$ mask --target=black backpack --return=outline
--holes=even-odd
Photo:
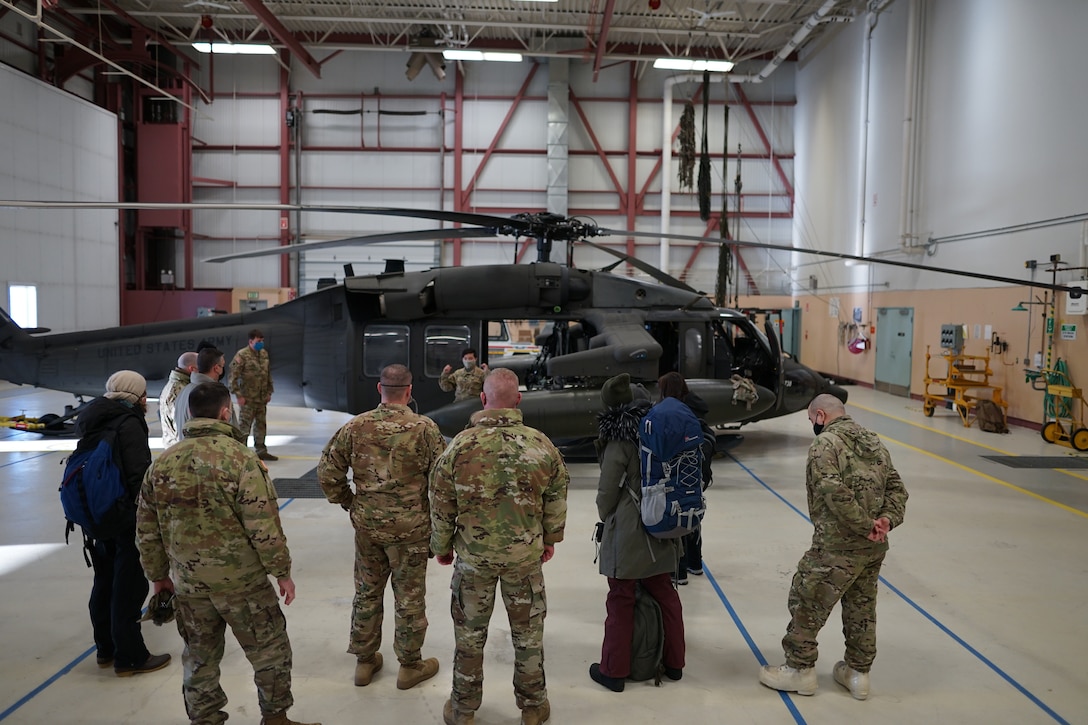
[[[85,537],[98,540],[115,538],[121,534],[126,523],[130,519],[134,507],[126,487],[115,453],[116,430],[106,430],[94,447],[78,448],[68,458],[59,492],[62,506],[67,522],[65,536],[74,530],[75,525],[82,527]]]
[[[660,604],[638,583],[636,588],[631,655],[631,663],[629,679],[636,681],[654,680],[655,687],[660,685],[663,672],[663,663],[664,634]]]

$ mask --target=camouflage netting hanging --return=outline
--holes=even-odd
[[[699,204],[700,218],[704,222],[709,221],[711,214],[711,172],[707,130],[710,84],[708,71],[704,71],[703,88],[702,144],[699,164],[698,185],[697,191]]]
[[[714,301],[717,306],[721,307],[725,306],[728,296],[728,288],[733,276],[732,264],[733,258],[733,246],[720,243],[719,249]],[[724,240],[728,238],[728,195],[725,191],[724,181],[727,177],[728,155],[727,151],[728,146],[729,113],[728,96],[728,85],[724,107],[723,152],[722,168],[723,190],[721,204],[721,212],[719,222],[719,237]]]
[[[681,190],[691,190],[694,186],[694,170],[696,150],[695,145],[695,130],[694,107],[692,101],[689,100],[685,103],[680,122],[679,139],[679,183]]]

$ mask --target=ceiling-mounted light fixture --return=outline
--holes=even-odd
[[[276,50],[268,45],[256,44],[212,43],[204,42],[195,42],[191,44],[194,49],[202,53],[227,54],[241,54],[272,55],[276,54]]]
[[[654,61],[653,67],[659,69],[699,72],[703,71],[718,72],[730,72],[735,64],[728,61],[702,60],[671,57],[673,58],[659,58]]]
[[[522,61],[522,55],[518,53],[500,52],[483,51],[456,49],[445,49],[443,53],[444,58],[448,60],[475,61],[518,62]]]

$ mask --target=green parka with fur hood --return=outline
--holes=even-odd
[[[596,500],[599,516],[604,523],[599,560],[601,575],[619,579],[640,579],[677,570],[681,546],[680,539],[663,540],[653,537],[643,527],[640,510],[641,486],[638,433],[639,423],[651,406],[648,401],[636,401],[610,407],[598,416],[599,437],[595,444],[601,469]]]

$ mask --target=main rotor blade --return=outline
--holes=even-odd
[[[254,250],[229,254],[203,259],[204,263],[217,263],[246,258],[279,255],[297,252],[303,252],[318,249],[403,241],[421,241],[457,238],[487,238],[496,236],[494,229],[466,228],[452,228],[448,229],[423,230],[385,233],[331,240],[326,240],[290,245],[270,247]]]
[[[278,204],[191,203],[145,202],[94,202],[60,201],[0,200],[0,208],[45,209],[186,210],[200,211],[205,210],[229,210],[340,213],[429,219],[523,232],[529,229],[532,224],[522,219],[464,212],[388,207],[358,207]]]
[[[991,281],[1009,284],[1074,293],[1079,296],[1086,293],[1085,288],[1001,276],[963,270],[956,270],[895,260],[881,259],[837,252],[799,248],[793,246],[737,240],[729,240],[691,235],[667,234],[621,230],[612,230],[600,229],[600,235],[632,236],[636,237],[660,239],[664,238],[713,244],[725,244],[743,247],[784,251],[830,257],[867,263],[878,264]]]
[[[624,261],[662,283],[682,290],[697,293],[695,289],[663,271],[643,261],[626,254],[602,245],[583,239],[582,243],[614,256]]]

